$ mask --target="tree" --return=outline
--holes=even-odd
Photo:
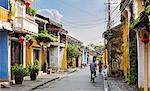
[[[67,49],[67,56],[69,59],[73,59],[72,58],[80,56],[81,54],[79,50],[79,46],[70,44],[68,44]]]

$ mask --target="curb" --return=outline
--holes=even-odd
[[[59,76],[49,80],[41,84],[34,87],[29,90],[30,91],[30,90],[34,90],[50,82],[54,81],[58,79],[61,79],[67,76],[68,75],[62,75],[64,76]],[[78,70],[74,70],[70,72],[68,73],[70,74],[76,72]]]
[[[77,71],[77,69],[74,70],[70,72],[69,73],[69,74],[73,73]]]
[[[48,83],[56,80],[60,78],[61,77],[58,77],[54,78],[41,84],[36,86],[37,87],[35,87],[29,90],[33,90],[37,89],[37,88],[42,86]]]

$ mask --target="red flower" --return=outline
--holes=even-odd
[[[22,44],[23,44],[23,43],[25,39],[23,36],[20,36],[19,39],[19,43]]]
[[[145,35],[141,37],[141,41],[144,43],[148,43],[150,39],[147,35]]]
[[[29,1],[25,1],[26,8],[28,8],[30,5]]]

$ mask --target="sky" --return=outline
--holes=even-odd
[[[64,28],[69,32],[69,36],[70,35],[85,43],[86,44],[99,43],[103,43],[102,33],[105,31],[106,31],[106,25],[107,13],[107,9],[106,4],[105,4],[107,0],[35,0],[33,4],[33,6],[37,9],[39,14],[46,15],[44,16],[49,17],[53,20],[62,24],[63,24]],[[112,8],[114,7],[112,4]],[[115,1],[116,3],[116,0]]]

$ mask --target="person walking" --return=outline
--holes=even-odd
[[[100,60],[98,64],[99,68],[99,72],[100,74],[102,70],[102,66],[103,64]]]
[[[108,70],[107,65],[105,65],[103,71],[102,69],[102,74],[105,80],[107,80],[108,76]]]
[[[94,79],[96,76],[96,70],[97,66],[96,61],[96,57],[94,55],[92,63],[90,63],[90,67],[91,75],[91,81],[95,82],[94,81]]]

